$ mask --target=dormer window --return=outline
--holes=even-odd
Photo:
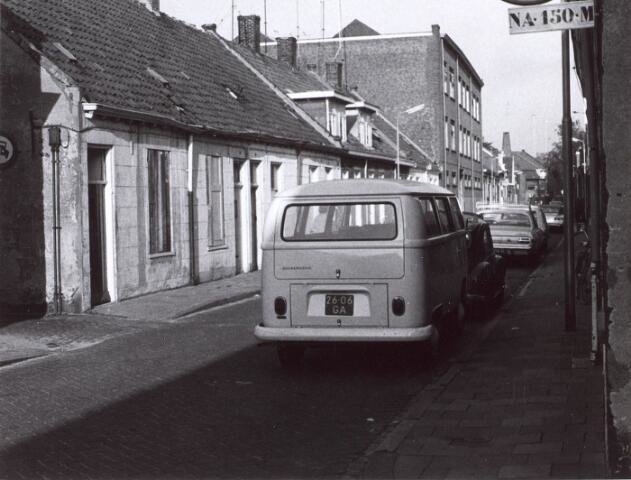
[[[368,120],[368,119],[361,115],[358,121],[358,138],[363,145],[369,148],[373,148],[373,143],[372,126]]]
[[[333,137],[339,138],[343,141],[346,141],[346,121],[345,114],[335,109],[332,109],[329,116],[330,132]]]

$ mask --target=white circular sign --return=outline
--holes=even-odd
[[[0,166],[7,164],[12,158],[14,153],[14,149],[12,143],[7,137],[0,135]]]

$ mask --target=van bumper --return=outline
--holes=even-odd
[[[413,328],[377,328],[371,327],[345,328],[333,327],[329,328],[305,327],[267,327],[260,324],[255,327],[254,334],[258,340],[265,342],[415,342],[429,340],[435,333],[435,327],[431,325]]]

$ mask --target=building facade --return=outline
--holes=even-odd
[[[298,41],[298,66],[307,71],[324,72],[328,63],[336,61],[342,64],[342,82],[349,87],[356,88],[360,94],[379,105],[384,115],[400,124],[400,129],[429,156],[440,175],[440,183],[458,194],[464,209],[472,209],[476,201],[482,200],[482,122],[481,93],[483,82],[462,51],[448,35],[442,35],[436,24],[430,32],[380,35],[355,21],[353,27],[345,30],[347,36],[339,35],[331,39],[303,40]],[[268,45],[270,55],[274,55],[275,45]]]
[[[214,31],[202,31],[160,13],[155,0],[147,6],[133,0],[113,0],[104,5],[84,0],[53,5],[41,0],[2,2],[0,98],[3,106],[0,127],[4,154],[0,176],[0,261],[6,267],[0,284],[1,314],[42,314],[54,307],[66,312],[80,312],[99,304],[257,269],[260,262],[259,246],[265,214],[275,192],[304,182],[341,177],[342,145],[292,101],[260,80]],[[95,12],[101,20],[97,27],[91,23]],[[90,36],[74,35],[76,31],[91,31]]]

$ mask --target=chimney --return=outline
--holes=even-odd
[[[200,27],[206,32],[216,32],[217,25],[214,23],[210,24],[204,24]]]
[[[325,81],[335,88],[342,88],[342,62],[326,62],[325,69]]]
[[[138,0],[138,1],[151,11],[155,13],[159,13],[160,11],[160,0]]]
[[[293,68],[297,67],[296,66],[297,52],[297,39],[294,37],[288,37],[284,38],[276,37],[277,45],[277,59],[287,63]]]
[[[260,17],[257,15],[242,16],[240,15],[237,17],[238,21],[238,44],[243,45],[251,49],[257,53],[260,53]]]

